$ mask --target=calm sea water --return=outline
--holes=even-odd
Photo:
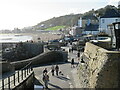
[[[8,34],[2,34],[4,35],[0,35],[0,43],[12,43],[23,42],[27,42],[25,41],[29,40],[27,41],[32,40],[34,39],[30,36],[26,36],[17,34],[18,35]]]

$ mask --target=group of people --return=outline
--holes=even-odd
[[[52,76],[54,76],[54,71],[56,71],[56,74],[58,77],[59,67],[57,64],[54,68],[54,66],[51,67]]]
[[[43,71],[43,79],[45,87],[44,85],[44,87],[47,88],[48,88],[49,77],[48,72],[46,67]],[[59,66],[57,64],[56,66],[52,65],[51,69],[51,73],[53,77],[54,76],[56,71],[56,75],[57,77],[59,73],[60,74],[63,75],[61,71],[59,70]],[[75,65],[74,67],[75,61],[74,63],[74,58],[72,58],[71,63],[71,69],[73,67],[74,69]],[[79,64],[80,55],[80,51],[78,51],[77,56],[78,60],[78,64],[77,65]],[[72,50],[68,50],[71,51],[73,52],[73,49],[70,49]]]
[[[48,88],[49,77],[47,68],[46,67],[43,71],[43,77],[44,87],[47,88]],[[52,65],[51,70],[52,76],[54,76],[54,72],[56,71],[56,75],[58,76],[59,72],[59,66],[57,64],[54,68],[54,65]]]

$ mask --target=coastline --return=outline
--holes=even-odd
[[[45,41],[45,42],[49,40],[57,39],[61,38],[61,35],[54,34],[50,33],[11,33],[7,34],[0,34],[1,35],[17,35],[30,36],[32,37],[34,42],[38,42],[39,41],[38,39],[39,37],[41,41]]]

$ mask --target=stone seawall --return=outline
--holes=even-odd
[[[79,66],[78,72],[80,80],[81,86],[79,87],[84,88],[116,88],[120,87],[120,68],[119,70],[120,66],[120,52],[116,51],[109,51],[100,47],[97,46],[90,43],[86,43],[85,50],[83,55],[82,58],[84,62],[85,63],[81,63]]]
[[[44,53],[43,53],[35,57],[28,59],[20,61],[10,63],[13,65],[14,65],[15,69],[21,69],[22,68],[29,63],[32,62],[32,65],[36,65],[45,64],[53,62],[61,62],[65,61],[63,62],[67,61],[67,56],[68,56],[67,52],[61,51],[52,51]]]
[[[1,75],[7,72],[14,72],[15,67],[14,69],[13,65],[9,64],[11,63],[9,62],[2,61],[4,62],[0,62],[1,70],[0,71],[0,75]]]

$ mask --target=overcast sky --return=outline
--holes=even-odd
[[[0,0],[0,30],[3,29],[8,29],[21,28],[35,25],[40,22],[51,18],[54,17],[56,17],[72,13],[78,14],[76,13],[83,13],[90,10],[95,9],[95,10],[106,6],[107,5],[111,5],[118,6],[118,1],[120,1],[120,0]]]

